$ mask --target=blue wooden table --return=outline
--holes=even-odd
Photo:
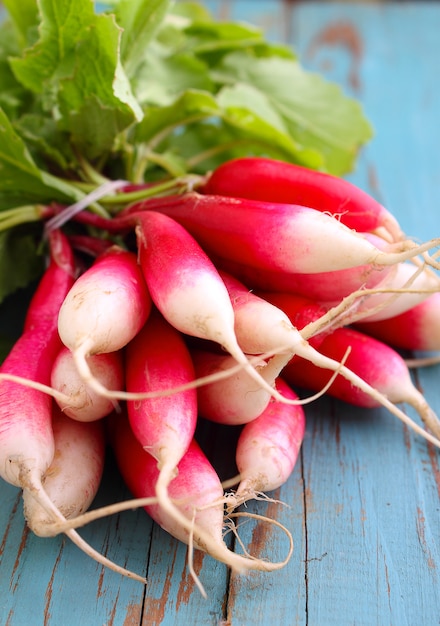
[[[286,504],[260,503],[250,509],[275,517],[291,530],[295,544],[293,557],[281,572],[269,574],[231,575],[226,568],[209,557],[196,553],[195,566],[209,598],[203,599],[186,570],[186,548],[170,538],[141,511],[131,511],[92,524],[81,531],[87,540],[111,559],[148,577],[147,587],[103,569],[63,538],[41,539],[26,530],[19,490],[2,483],[0,489],[0,626],[93,626],[250,625],[371,626],[433,626],[440,623],[440,454],[383,410],[360,410],[325,398],[308,407],[306,435],[300,459],[290,480],[273,496]],[[440,233],[440,3],[407,2],[383,3],[284,2],[273,0],[206,0],[205,4],[221,19],[247,20],[263,26],[271,40],[292,43],[305,65],[329,77],[362,102],[375,128],[375,137],[363,152],[351,179],[377,197],[396,215],[407,233],[423,240]],[[282,560],[287,541],[278,529],[250,523],[241,526],[241,537],[251,553]],[[440,415],[439,366],[414,371],[414,380]],[[110,459],[96,505],[122,499],[128,495]]]

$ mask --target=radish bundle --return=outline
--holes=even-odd
[[[191,191],[132,204],[112,218],[87,211],[70,217],[75,258],[63,232],[47,227],[52,261],[29,310],[19,344],[36,335],[43,347],[45,374],[20,366],[12,351],[0,373],[1,385],[36,398],[44,409],[44,458],[25,484],[6,462],[3,477],[24,488],[25,509],[32,529],[45,536],[65,532],[90,556],[127,576],[143,579],[107,560],[84,543],[74,529],[92,519],[134,506],[141,506],[170,533],[193,548],[200,549],[238,571],[279,569],[286,562],[272,563],[232,552],[222,540],[222,530],[244,501],[263,497],[287,481],[295,466],[305,430],[307,405],[325,392],[364,408],[383,406],[428,441],[440,448],[440,422],[421,393],[413,386],[405,361],[390,347],[345,326],[348,320],[364,320],[367,328],[405,309],[409,315],[436,302],[437,279],[435,256],[425,256],[437,240],[421,245],[397,237],[398,229],[385,211],[365,218],[377,224],[372,233],[353,232],[335,218],[311,207],[203,194]],[[57,493],[57,483],[69,469],[54,470],[54,432],[72,433],[72,455],[76,430],[97,435],[105,422],[120,470],[135,499],[85,513],[94,496],[102,467],[96,455],[89,472],[78,478],[78,489],[84,494],[81,484],[90,484],[83,503],[69,506]],[[199,418],[243,429],[236,445],[236,464],[239,474],[236,491],[225,493],[218,474],[195,440]],[[396,405],[404,401],[416,408],[425,427],[417,424]],[[332,250],[320,249],[319,238],[329,239],[339,237]],[[48,285],[54,293],[49,312],[44,314]],[[311,279],[313,299],[304,296],[306,280]],[[312,389],[315,395],[301,397],[297,390]],[[271,286],[275,290],[254,292],[254,286]],[[396,241],[381,238],[384,230],[396,236]],[[71,210],[58,212],[59,224]],[[316,234],[306,234],[317,225]],[[47,496],[40,485],[47,485]]]
[[[371,137],[371,129],[358,104],[303,70],[299,86],[295,81],[299,64],[297,57],[266,41],[252,28],[223,26],[221,40],[209,15],[191,3],[115,1],[99,16],[89,0],[66,0],[59,15],[47,2],[27,3],[9,16],[7,42],[0,52],[6,87],[0,110],[0,232],[14,235],[19,250],[27,250],[20,273],[12,272],[2,297],[40,277],[20,335],[0,368],[0,477],[22,490],[28,524],[38,534],[48,536],[64,531],[89,556],[125,575],[144,581],[142,577],[114,564],[85,543],[75,529],[99,516],[140,505],[174,537],[239,571],[281,569],[292,553],[290,536],[286,559],[279,562],[233,553],[222,535],[244,501],[265,496],[286,482],[294,470],[307,424],[307,405],[325,392],[364,407],[383,407],[436,447],[440,447],[440,424],[428,401],[413,385],[405,360],[388,344],[415,350],[439,350],[440,279],[437,274],[440,236],[422,244],[404,235],[397,218],[377,200],[341,177],[352,170],[359,148]],[[236,490],[226,493],[218,472],[196,438],[205,419],[240,431],[228,477]],[[136,501],[120,502],[86,513],[98,489],[104,462],[103,432],[107,433],[119,469]],[[244,86],[242,68],[267,75],[269,61],[275,88],[261,86],[256,108],[249,99],[237,106],[224,95]],[[156,65],[160,54],[160,69],[173,78],[177,67],[185,68],[185,81],[168,80],[167,88],[147,70]],[[297,88],[324,104],[318,117],[296,97]],[[405,402],[416,408],[421,424],[409,417],[397,404]],[[344,125],[344,141],[334,141],[333,132]],[[303,121],[293,129],[286,110]],[[35,270],[45,251],[49,267]],[[294,78],[275,84],[290,69]]]

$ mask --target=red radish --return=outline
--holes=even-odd
[[[85,382],[79,373],[71,350],[63,345],[54,362],[51,374],[51,387],[60,394],[53,394],[56,401],[66,415],[75,420],[87,422],[97,420],[111,413],[114,408],[114,401],[103,394],[98,393]],[[94,379],[106,389],[111,390],[119,390],[123,388],[125,383],[122,353],[118,351],[114,352],[95,354],[87,357],[88,366]]]
[[[43,488],[53,503],[66,519],[74,518],[86,511],[94,499],[99,488],[104,467],[105,447],[104,431],[102,422],[86,424],[75,421],[66,416],[58,409],[53,412],[53,429],[55,444],[55,452],[53,460],[44,475],[42,481]],[[39,505],[37,501],[29,491],[24,491],[23,496],[25,517],[29,526],[34,533],[40,536],[53,536],[58,533],[56,524],[46,510]]]
[[[345,354],[348,347],[351,350],[345,364],[357,375],[394,403],[406,402],[416,409],[429,429],[438,436],[440,430],[439,421],[421,393],[413,385],[407,365],[401,356],[389,346],[353,329],[347,328],[339,328],[327,336],[320,345],[320,352],[329,358],[337,360]],[[322,368],[295,356],[283,371],[283,376],[290,384],[311,389],[319,389],[328,381],[328,375]],[[365,407],[376,407],[381,404],[374,396],[365,393],[363,389],[355,387],[350,380],[337,376],[328,390],[329,394],[355,405]]]
[[[253,570],[272,571],[282,568],[290,558],[292,551],[292,543],[289,533],[290,547],[285,561],[274,563],[254,558],[248,558],[230,551],[224,542],[222,537],[224,518],[224,493],[219,477],[197,443],[193,441],[179,463],[177,476],[169,484],[169,494],[175,503],[179,516],[171,515],[159,505],[152,505],[144,507],[152,518],[171,535],[185,543],[191,544],[239,572]],[[126,420],[116,419],[110,426],[110,439],[120,471],[129,489],[136,498],[149,497],[154,496],[159,473],[156,460],[140,445]]]
[[[144,327],[128,345],[126,351],[126,387],[128,392],[173,388],[189,383],[195,379],[193,363],[189,352],[181,334],[170,325],[156,310],[150,317]],[[173,470],[193,438],[197,416],[197,390],[193,388],[172,395],[126,402],[130,424],[135,435],[143,447],[158,461],[159,467],[170,464],[170,458]]]
[[[171,395],[127,402],[127,410],[132,430],[142,447],[155,458],[160,471],[156,488],[160,504],[166,506],[168,484],[176,472],[176,467],[187,450],[194,436],[197,419],[197,392],[194,387]],[[147,392],[159,389],[175,388],[192,382],[195,377],[194,369],[190,354],[181,334],[170,325],[158,312],[154,311],[147,321],[144,327],[128,345],[126,351],[126,386],[128,392]]]
[[[14,382],[2,379],[0,383],[0,475],[13,485],[37,492],[40,486],[41,477],[52,461],[54,452],[54,445],[51,421],[51,409],[52,401],[49,396],[33,389]],[[75,262],[67,240],[60,231],[53,231],[49,238],[51,257],[50,264],[43,276],[33,297],[28,310],[23,332],[0,368],[1,375],[16,375],[44,384],[49,384],[52,364],[61,346],[56,321],[59,308],[74,281]]]
[[[316,171],[301,166],[263,157],[245,157],[231,160],[221,165],[208,176],[205,183],[198,189],[203,193],[301,205],[332,214],[349,227],[358,231],[385,231],[392,240],[398,241],[403,235],[396,218],[371,196],[356,186],[341,178],[329,174]]]
[[[53,362],[61,347],[57,326],[58,311],[74,281],[75,263],[66,237],[57,229],[48,234],[51,256],[50,263],[40,282],[29,307],[23,334],[16,342],[0,368],[0,476],[9,483],[23,489],[44,509],[54,522],[66,522],[64,518],[43,488],[42,479],[53,461],[55,446],[52,424],[52,400],[50,396],[29,386],[7,379],[16,376],[48,386]],[[99,562],[125,575],[144,582],[143,578],[116,565],[94,550],[71,528],[64,531],[80,549]]]
[[[359,330],[398,348],[420,351],[440,351],[440,321],[439,317],[440,305],[440,292],[436,292],[414,307],[396,316],[372,322],[362,320],[355,325]]]
[[[50,257],[49,265],[40,280],[27,311],[23,328],[23,333],[36,327],[41,328],[46,325],[49,332],[53,332],[54,320],[56,330],[56,320],[61,302],[73,284],[77,275],[76,262],[69,241],[61,231],[55,230],[48,238]]]
[[[175,328],[181,332],[194,337],[213,341],[221,345],[264,388],[272,395],[276,395],[275,391],[254,369],[239,346],[234,331],[234,311],[226,288],[214,265],[196,241],[183,227],[170,217],[151,210],[139,216],[139,224],[136,229],[141,267],[153,301],[166,320]]]
[[[144,211],[158,211],[173,218],[185,227],[208,253],[249,265],[258,269],[291,273],[317,273],[334,271],[364,265],[388,266],[413,257],[438,245],[438,239],[419,245],[409,240],[392,244],[389,251],[380,250],[364,236],[351,230],[329,215],[310,208],[297,205],[274,203],[217,196],[209,196],[192,192],[179,196],[170,196],[148,200],[132,205],[125,214],[127,222]],[[435,260],[429,259],[430,265],[440,267]]]
[[[254,497],[258,493],[273,491],[286,482],[294,468],[304,436],[305,428],[305,416],[303,408],[297,405],[288,405],[272,400],[259,417],[243,427],[238,440],[236,450],[236,463],[240,476],[240,483],[232,499],[236,501],[235,505]],[[293,400],[298,399],[298,395],[279,377],[276,384],[282,395]]]
[[[117,246],[114,246],[98,258],[92,266],[78,278],[67,295],[60,309],[58,317],[58,329],[62,341],[72,352],[79,372],[84,381],[98,393],[108,395],[108,390],[95,379],[91,373],[86,358],[94,354],[115,352],[121,349],[137,334],[144,324],[151,310],[151,300],[135,254],[124,250]]]
[[[258,417],[267,406],[272,395],[255,382],[254,378],[250,377],[246,370],[242,369],[234,374],[206,385],[200,386],[197,390],[198,411],[202,417],[218,423],[234,425],[245,424]],[[223,371],[230,371],[234,363],[233,357],[199,349],[193,349],[191,353],[197,378],[211,376]],[[255,368],[270,385],[274,386],[279,373],[290,359],[290,353],[286,358],[285,354],[271,358],[267,364],[263,359]]]

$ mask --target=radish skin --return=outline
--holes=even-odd
[[[359,320],[367,322],[378,321],[396,316],[413,308],[428,298],[434,293],[440,291],[440,279],[430,268],[423,266],[418,267],[411,263],[401,263],[395,266],[394,272],[386,276],[383,281],[377,284],[376,288],[384,292],[373,293],[358,300],[357,304],[345,319],[345,324],[349,324]],[[337,303],[322,302],[323,306],[329,308]],[[393,290],[402,290],[399,292],[393,293]]]
[[[245,424],[253,420],[261,414],[267,406],[272,396],[264,389],[259,386],[246,370],[243,369],[226,378],[197,388],[198,412],[204,418],[217,423],[233,425]],[[232,357],[198,349],[191,350],[196,376],[201,377],[212,375],[222,371],[227,371],[235,364]],[[273,357],[268,362],[261,360],[260,365],[255,366],[260,375],[273,387],[279,374],[290,358],[290,353],[287,359],[285,355]]]
[[[38,490],[41,478],[52,461],[54,453],[54,444],[51,420],[51,398],[47,395],[11,381],[1,379],[0,387],[0,474],[7,482],[24,489]],[[51,256],[50,263],[41,280],[29,306],[22,334],[13,347],[0,368],[0,374],[17,375],[45,384],[49,384],[52,364],[61,346],[57,331],[56,321],[59,308],[74,281],[75,262],[67,240],[59,231],[54,231],[49,238],[49,243]]]
[[[253,289],[264,290],[301,295],[322,302],[338,301],[361,288],[372,288],[381,282],[394,271],[394,266],[376,266],[372,264],[362,265],[334,271],[324,271],[317,273],[298,273],[258,268],[226,258],[218,256],[212,256],[216,266],[234,276]],[[382,251],[388,245],[380,238],[367,233],[362,233],[365,238]]]
[[[144,449],[156,459],[159,471],[158,481],[156,487],[159,504],[163,507],[167,507],[163,500],[168,500],[168,486],[177,471],[177,466],[193,440],[197,419],[197,392],[194,387],[181,392],[166,396],[127,402],[127,410],[130,424],[133,432]],[[128,392],[134,391],[142,393],[158,389],[171,389],[190,383],[195,379],[194,369],[190,354],[181,334],[168,323],[159,312],[153,311],[143,328],[126,348],[126,384]]]
[[[85,383],[77,368],[73,355],[70,349],[63,345],[54,362],[51,373],[51,387],[60,394],[54,394],[55,400],[65,414],[75,420],[88,422],[100,419],[114,411],[114,401],[101,393],[97,393],[95,389]],[[88,357],[87,362],[93,378],[98,381],[100,385],[110,390],[120,390],[125,384],[122,351],[95,354]]]
[[[287,316],[291,324],[300,331],[302,336],[307,339],[310,345],[319,350],[319,345],[326,335],[331,330],[327,330],[310,336],[303,331],[308,325],[319,321],[326,314],[327,310],[321,305],[312,299],[299,295],[285,292],[263,291],[257,290],[253,293],[284,312]]]
[[[172,327],[156,310],[150,317],[144,327],[126,348],[126,385],[128,393],[136,390],[142,392],[160,388],[164,389],[177,387],[193,381],[195,376],[191,357],[181,334]],[[197,419],[197,390],[193,388],[172,395],[133,401],[127,401],[127,410],[132,430],[140,443],[158,462],[160,467],[171,462],[173,469],[177,465],[193,438]]]

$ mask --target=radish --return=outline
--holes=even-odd
[[[254,378],[250,377],[246,370],[242,369],[234,374],[206,385],[200,386],[197,390],[197,398],[199,415],[208,420],[223,424],[236,425],[245,424],[258,417],[267,407],[272,395],[255,382]],[[191,353],[197,378],[211,376],[223,371],[230,371],[234,363],[233,357],[199,349],[192,349]],[[287,357],[283,355],[272,357],[267,364],[262,358],[255,368],[266,381],[269,385],[274,386],[278,375],[290,359],[290,352]],[[287,401],[287,397],[282,399]]]
[[[234,311],[226,288],[214,265],[193,237],[176,221],[165,215],[153,211],[145,213],[138,217],[139,223],[136,229],[141,267],[153,302],[168,322],[180,332],[199,338],[213,341],[219,344],[267,391],[272,395],[277,395],[274,389],[254,369],[239,346],[234,331]]]
[[[436,292],[417,305],[396,316],[376,321],[362,320],[355,325],[361,331],[396,347],[409,350],[426,351],[440,351],[440,325],[439,321],[440,301],[440,292]]]
[[[78,422],[69,418],[58,409],[53,412],[53,429],[55,444],[55,452],[53,460],[44,475],[42,481],[43,488],[53,503],[66,519],[77,517],[89,508],[99,488],[104,467],[105,443],[103,426],[102,422],[86,424]],[[24,512],[28,525],[35,534],[46,537],[58,534],[57,527],[52,518],[28,490],[23,492]]]
[[[263,157],[245,157],[233,159],[222,164],[206,177],[205,183],[197,189],[202,193],[302,205],[332,214],[349,227],[358,231],[379,231],[386,234],[392,240],[398,241],[404,236],[395,217],[370,195],[344,179],[298,165]]]
[[[51,372],[51,386],[56,393],[52,393],[56,401],[66,415],[73,419],[86,422],[100,419],[113,411],[114,407],[114,401],[87,385],[79,373],[71,350],[63,345],[55,360]],[[120,390],[125,384],[122,351],[95,354],[88,357],[87,361],[92,377],[108,390]]]
[[[121,349],[137,334],[144,324],[151,310],[151,300],[135,254],[124,250],[116,245],[97,258],[93,265],[76,280],[62,304],[58,316],[58,328],[62,343],[72,351],[74,360],[80,374],[84,381],[99,394],[108,395],[108,390],[92,375],[86,358],[94,354],[115,352]]]
[[[350,352],[346,361],[347,367],[386,397],[390,402],[397,403],[406,402],[416,409],[428,428],[438,436],[440,429],[439,421],[421,393],[413,385],[408,368],[401,356],[389,346],[358,331],[348,328],[339,328],[324,338],[319,348],[322,354],[337,361],[350,347]],[[290,384],[314,390],[319,389],[328,379],[328,375],[322,368],[295,356],[283,371],[283,376]],[[328,390],[329,394],[355,405],[365,407],[376,407],[380,405],[379,399],[367,393],[360,387],[355,387],[350,380],[337,376]]]
[[[291,273],[317,273],[335,271],[363,265],[388,266],[411,258],[438,245],[439,239],[418,245],[408,239],[391,245],[388,251],[382,251],[360,234],[351,230],[329,215],[304,206],[205,195],[193,192],[178,196],[170,196],[142,201],[131,206],[126,213],[126,221],[144,211],[158,211],[170,216],[184,226],[208,253],[249,265],[258,269]],[[439,264],[433,259],[428,258],[429,264],[438,268]]]
[[[253,497],[262,492],[269,492],[276,489],[286,482],[294,468],[304,436],[305,428],[305,415],[302,406],[288,405],[272,400],[258,418],[247,424],[243,427],[238,440],[236,450],[236,464],[240,474],[240,482],[231,499],[235,506]],[[297,399],[298,395],[279,377],[276,384],[283,396]]]
[[[194,387],[181,392],[166,396],[127,402],[127,411],[132,430],[142,447],[156,459],[159,471],[156,490],[160,505],[165,509],[169,506],[167,490],[170,481],[176,473],[177,466],[193,439],[197,420],[197,392]],[[126,348],[126,383],[127,391],[141,392],[159,389],[175,388],[193,381],[195,377],[193,364],[188,350],[181,334],[170,325],[158,312],[154,310],[143,328]]]
[[[178,515],[169,516],[167,511],[157,504],[146,506],[146,510],[155,521],[170,534],[179,540],[205,552],[239,572],[252,570],[273,571],[281,568],[288,562],[293,548],[290,534],[284,529],[289,539],[289,550],[285,561],[274,563],[259,559],[246,557],[229,550],[223,540],[222,534],[224,521],[224,493],[219,477],[194,439],[178,465],[178,473],[169,486],[169,494],[175,503]],[[109,435],[119,469],[129,489],[136,498],[153,497],[159,474],[156,460],[144,450],[134,435],[127,420],[117,419],[110,422]]]
[[[49,384],[52,364],[61,346],[57,331],[56,319],[59,308],[74,280],[75,262],[67,240],[60,231],[53,231],[49,236],[50,256],[50,263],[41,280],[29,306],[22,334],[13,347],[0,369],[3,378],[0,382],[0,474],[5,480],[18,487],[32,490],[35,494],[39,491],[41,477],[52,461],[54,452],[54,445],[51,421],[51,398],[47,395],[5,379],[5,375],[16,375],[45,384]]]
[[[53,520],[61,523],[66,521],[43,488],[42,479],[53,461],[55,450],[55,445],[52,424],[52,400],[50,396],[29,386],[7,378],[16,376],[48,386],[53,362],[61,347],[57,326],[58,311],[74,281],[75,263],[66,237],[59,230],[53,230],[48,235],[51,256],[50,263],[41,280],[29,306],[23,333],[14,345],[0,368],[0,475],[4,480],[28,493]],[[64,531],[80,549],[99,562],[123,574],[144,582],[143,578],[116,565],[94,550],[71,528]]]

